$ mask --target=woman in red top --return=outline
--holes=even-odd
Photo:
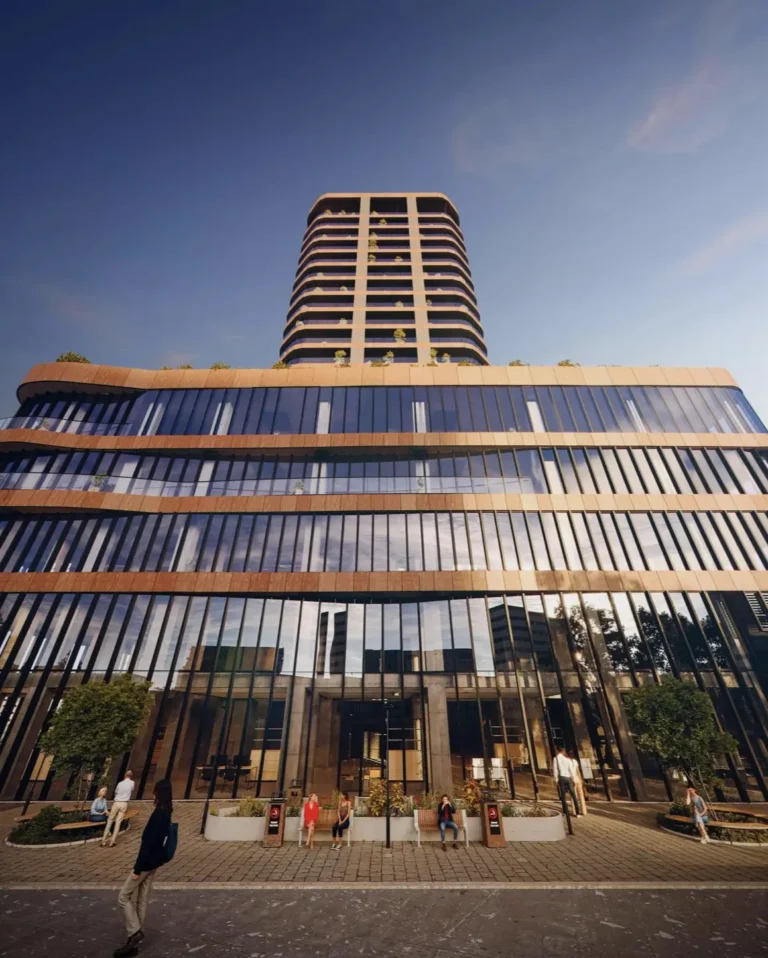
[[[307,831],[307,847],[312,850],[314,846],[314,836],[315,828],[319,815],[319,808],[317,796],[314,792],[310,796],[308,801],[304,804],[303,815],[303,824]]]

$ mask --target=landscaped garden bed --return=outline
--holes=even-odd
[[[710,808],[710,819],[706,829],[711,842],[749,846],[763,845],[768,847],[768,818],[755,813],[733,809]],[[657,816],[658,825],[666,831],[685,837],[699,839],[699,834],[692,817],[690,807],[681,802],[675,802],[668,811]]]
[[[58,806],[44,806],[38,814],[29,820],[18,823],[9,834],[6,844],[23,847],[63,845],[91,840],[100,840],[104,827],[104,823],[94,823],[92,828],[65,829],[59,826],[70,824],[78,826],[88,821],[88,810],[64,811]],[[129,821],[124,821],[120,830],[125,831],[129,826]]]

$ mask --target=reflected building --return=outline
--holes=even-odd
[[[35,366],[19,386],[17,414],[0,423],[0,797],[62,797],[67,787],[38,749],[41,733],[68,690],[85,682],[108,682],[125,671],[152,684],[152,710],[131,751],[113,764],[115,777],[131,765],[142,797],[165,775],[181,797],[269,795],[299,781],[304,791],[366,793],[372,780],[387,774],[411,793],[459,790],[468,778],[494,780],[516,797],[554,796],[550,772],[553,750],[561,744],[577,753],[593,798],[664,799],[682,787],[636,749],[623,704],[627,691],[677,675],[704,689],[739,748],[718,758],[718,790],[728,800],[768,799],[768,432],[730,375],[721,369],[490,366],[458,213],[442,194],[327,194],[310,209],[276,369],[148,371],[67,363]]]

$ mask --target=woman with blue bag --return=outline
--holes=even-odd
[[[132,872],[126,880],[119,895],[118,902],[122,908],[128,937],[124,945],[114,951],[114,958],[130,958],[138,954],[138,946],[145,937],[143,929],[149,895],[158,869],[172,859],[176,848],[178,826],[172,822],[172,793],[170,780],[164,779],[157,782],[154,789],[154,809],[143,831],[139,853]]]

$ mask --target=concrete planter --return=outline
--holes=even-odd
[[[220,809],[217,816],[208,815],[205,828],[205,838],[211,841],[259,842],[263,840],[265,823],[265,816],[241,818],[235,817],[236,807]]]
[[[381,842],[386,841],[386,819],[382,817],[355,816],[353,821],[351,838],[352,842],[360,841]],[[412,816],[390,818],[390,833],[392,841],[416,841],[416,835]]]
[[[566,831],[562,814],[553,811],[551,815],[544,817],[521,816],[517,817],[502,817],[504,836],[508,842],[539,842],[558,841],[566,838]]]

